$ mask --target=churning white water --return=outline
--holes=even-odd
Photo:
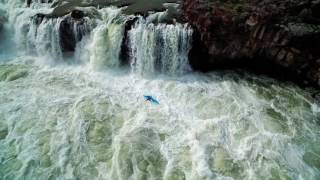
[[[192,30],[186,25],[178,24],[172,25],[154,24],[140,17],[128,34],[131,60],[131,71],[122,70],[119,58],[124,31],[124,24],[130,17],[121,14],[121,9],[109,8],[98,10],[101,17],[90,23],[91,32],[85,35],[77,45],[74,60],[79,63],[68,65],[59,61],[66,61],[61,50],[57,28],[61,19],[43,20],[40,25],[34,26],[22,4],[14,6],[0,3],[0,6],[9,6],[19,13],[9,16],[8,28],[12,27],[15,31],[15,36],[22,47],[34,46],[32,56],[25,55],[27,48],[18,49],[19,53],[13,57],[1,56],[0,73],[0,179],[164,179],[168,180],[189,179],[320,179],[320,106],[309,93],[293,85],[281,83],[267,78],[250,75],[241,75],[231,72],[200,74],[190,72],[187,58]],[[143,95],[152,95],[160,101],[160,105],[153,105],[143,99]],[[38,12],[49,6],[41,5],[41,9],[32,9]],[[55,62],[54,66],[46,62],[48,58]],[[24,22],[18,23],[20,16],[24,16]]]
[[[125,22],[126,18],[121,13],[121,9],[109,8],[101,10],[103,19],[93,31],[91,42],[89,42],[89,47],[85,47],[89,49],[89,59],[91,66],[95,69],[100,70],[104,70],[108,68],[114,68],[119,66],[119,58],[124,31]],[[80,47],[79,51],[81,52],[83,48]]]

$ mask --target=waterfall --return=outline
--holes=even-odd
[[[150,16],[150,18],[139,17],[139,19],[128,33],[128,40],[127,44],[130,50],[131,67],[133,72],[143,75],[152,74],[159,72],[164,74],[177,75],[181,75],[191,70],[188,60],[188,55],[191,45],[192,29],[186,24],[154,24],[151,19],[154,19],[155,16]],[[107,68],[119,67],[120,61],[121,46],[124,39],[124,33],[126,22],[133,17],[121,14],[121,9],[111,8],[107,8],[100,10],[103,18],[92,32],[91,37],[78,44],[76,52],[77,59],[78,57],[82,63],[88,59],[92,68],[98,70],[103,70]]]
[[[34,23],[31,23],[29,28],[28,31],[26,38],[26,44],[29,52],[30,51],[35,53],[38,55],[43,56],[48,58],[52,58],[56,61],[61,61],[63,57],[62,58],[62,53],[59,36],[59,30],[62,20],[63,19],[60,18],[56,19],[45,19],[38,25]],[[23,31],[20,35],[21,39],[23,35],[24,37]]]
[[[147,16],[125,15],[122,10],[114,7],[98,9],[94,7],[76,7],[80,14],[73,12],[58,18],[49,18],[43,15],[53,10],[48,0],[32,0],[30,6],[24,0],[0,0],[0,16],[4,17],[3,29],[0,40],[0,179],[139,179],[162,179],[166,180],[181,179],[189,180],[200,179],[305,179],[316,180],[320,179],[320,105],[313,97],[311,89],[307,91],[289,83],[278,82],[273,79],[244,73],[232,72],[191,73],[188,58],[193,32],[189,25],[175,22],[166,23],[166,12],[151,13]],[[159,101],[158,106],[145,100],[143,95],[151,95]],[[50,2],[59,4],[67,1],[55,0]]]
[[[191,45],[192,29],[186,24],[159,24],[148,23],[148,20],[145,20],[141,17],[129,33],[129,43],[131,58],[132,70],[140,74],[153,74],[159,71],[162,73],[174,75],[180,75],[187,72],[191,69],[189,65],[188,59],[188,55]]]
[[[158,23],[166,14],[162,12],[152,14],[145,18],[140,16],[130,16],[122,14],[122,9],[113,7],[100,9],[96,12],[99,18],[93,18],[85,17],[80,20],[75,20],[69,15],[57,18],[48,18],[41,14],[45,12],[51,11],[48,3],[41,3],[44,1],[31,1],[33,2],[30,8],[23,8],[22,4],[19,5],[15,4],[10,6],[19,8],[14,8],[15,12],[10,14],[10,23],[14,25],[16,43],[29,54],[32,53],[50,60],[55,63],[63,61],[65,52],[75,51],[74,58],[77,62],[88,64],[92,69],[102,71],[109,68],[119,67],[120,63],[120,55],[124,42],[128,47],[132,72],[142,75],[147,75],[161,73],[171,75],[181,75],[191,70],[188,61],[188,55],[191,45],[192,29],[186,24],[175,23],[175,24]],[[136,18],[138,19],[129,32],[125,32],[126,22]]]
[[[57,62],[62,61],[63,57],[63,50],[70,50],[70,47],[64,47],[63,44],[69,44],[72,51],[72,42],[74,45],[82,39],[82,37],[89,33],[90,33],[94,23],[91,19],[86,17],[81,20],[74,20],[68,15],[63,17],[55,18],[48,18],[43,15],[39,15],[41,11],[35,9],[31,11],[26,11],[22,10],[11,17],[15,32],[15,40],[18,47],[25,50],[29,54],[35,54],[39,56],[45,57],[45,59],[49,59],[53,62]],[[67,27],[62,25],[67,24]],[[67,35],[63,34],[67,32]]]
[[[71,48],[72,50],[72,42],[76,43],[81,40],[84,35],[89,33],[92,27],[92,23],[88,18],[83,21],[78,21],[68,22],[71,26],[64,27],[61,25],[71,17],[51,18],[34,18],[19,16],[17,19],[18,22],[24,22],[22,23],[16,23],[16,39],[18,45],[22,48],[26,48],[27,53],[34,53],[38,55],[38,56],[42,56],[47,58],[52,59],[57,62],[61,61],[63,58],[63,50],[65,49],[69,50]],[[68,37],[62,34],[66,32],[70,32]],[[65,44],[70,44],[71,47],[65,47],[64,48]],[[69,29],[62,29],[64,28],[71,28]]]
[[[111,8],[107,8],[100,10],[102,15],[102,20],[98,23],[97,27],[93,31],[90,40],[85,48],[89,48],[88,55],[83,54],[83,56],[88,57],[90,64],[93,69],[99,70],[103,70],[107,68],[115,67],[119,67],[119,58],[124,31],[124,29],[126,18],[125,16],[121,14],[121,9]],[[81,49],[77,51],[83,51]]]

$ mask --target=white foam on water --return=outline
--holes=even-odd
[[[63,67],[44,67],[26,64],[20,59],[14,64],[1,66],[1,72],[6,71],[9,77],[24,71],[28,72],[13,79],[1,80],[0,102],[1,132],[7,134],[0,139],[1,152],[1,172],[4,177],[51,177],[55,179],[71,178],[132,179],[174,178],[199,179],[255,179],[261,177],[271,177],[315,179],[319,177],[317,161],[311,158],[318,157],[318,150],[314,143],[319,142],[318,125],[312,120],[319,117],[314,115],[307,96],[303,94],[294,97],[290,96],[292,90],[276,85],[270,87],[261,85],[271,80],[261,79],[240,78],[236,75],[226,76],[214,74],[204,75],[194,74],[177,78],[163,77],[152,79],[144,79],[139,76],[110,72],[97,73],[81,66]],[[157,106],[145,102],[143,96],[146,91],[159,98],[161,104]]]

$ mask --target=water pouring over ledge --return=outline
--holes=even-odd
[[[267,78],[226,72],[206,74],[191,73],[185,68],[189,73],[174,73],[187,66],[183,58],[184,53],[188,48],[187,38],[190,31],[185,25],[148,24],[144,19],[139,19],[129,33],[130,54],[133,61],[131,71],[122,73],[118,53],[120,52],[117,37],[122,39],[125,19],[116,8],[102,9],[103,18],[93,23],[92,31],[84,36],[76,47],[78,64],[66,65],[54,58],[60,47],[51,45],[59,40],[54,22],[43,22],[41,31],[35,35],[39,41],[26,41],[40,47],[44,46],[39,42],[47,42],[46,48],[36,53],[38,57],[19,55],[11,61],[0,64],[0,177],[4,179],[262,179],[319,179],[319,125],[320,107],[309,94],[293,85],[280,83]],[[142,95],[151,93],[161,100],[161,106],[154,106],[144,102]],[[18,32],[29,34],[34,24],[28,22],[25,26],[17,26],[13,28]],[[49,57],[55,62],[54,66],[46,64]]]

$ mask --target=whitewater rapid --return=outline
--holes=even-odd
[[[31,9],[9,0],[5,5],[10,9],[6,26],[8,38],[1,40],[0,73],[0,179],[128,179],[163,179],[167,180],[230,179],[320,179],[320,107],[309,91],[288,83],[283,83],[265,77],[231,71],[224,71],[204,74],[193,72],[188,63],[187,56],[191,46],[192,29],[186,24],[169,24],[153,23],[155,19],[159,19],[164,14],[158,13],[146,18],[140,16],[128,33],[128,40],[130,60],[127,66],[123,66],[120,59],[121,45],[126,21],[133,18],[122,14],[120,8],[103,8],[98,11],[101,17],[96,20],[85,19],[86,29],[79,29],[78,24],[74,24],[74,30],[84,36],[77,43],[73,57],[65,57],[61,47],[58,28],[63,18],[43,20],[38,26],[31,17],[37,13],[51,9],[47,4],[34,3]],[[160,101],[160,105],[155,105],[145,101],[143,95],[152,95]]]
[[[319,106],[313,102],[313,99],[300,89],[288,84],[280,84],[270,79],[260,77],[240,76],[234,73],[192,74],[176,78],[165,76],[150,79],[117,71],[101,72],[94,72],[80,66],[60,67],[43,67],[34,65],[33,57],[26,61],[24,56],[16,62],[0,66],[0,121],[0,175],[6,179],[162,179],[250,179],[271,178],[315,179],[319,178]],[[143,94],[152,94],[160,100],[160,106],[150,104],[144,101]]]

